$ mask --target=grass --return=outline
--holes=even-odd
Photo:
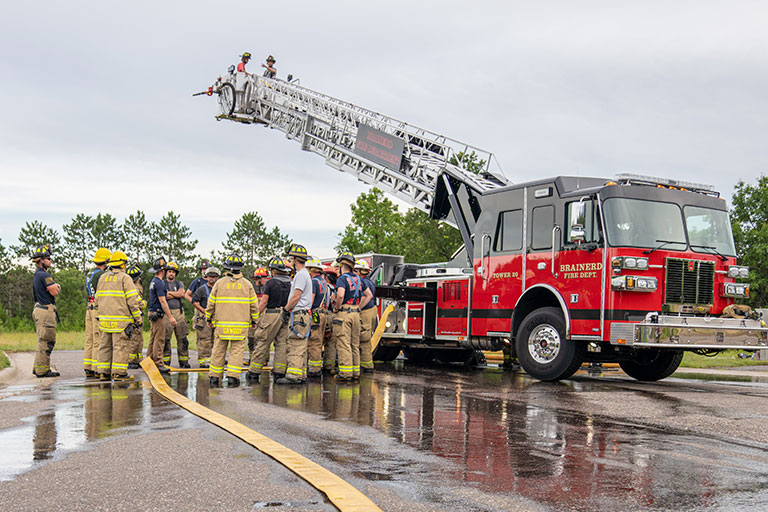
[[[735,350],[726,350],[713,357],[707,357],[690,352],[686,352],[680,367],[697,368],[712,368],[735,367],[755,366],[768,365],[768,360],[741,359],[737,355],[743,351]]]
[[[0,369],[7,368],[10,364],[9,360],[8,359],[2,351],[0,351]]]
[[[37,337],[35,332],[0,332],[0,351],[17,352],[36,351]],[[55,350],[82,350],[85,339],[85,331],[57,331]],[[197,350],[196,341],[196,336],[191,333],[188,337],[189,341],[189,348],[193,350]],[[149,340],[149,332],[144,332],[144,347],[147,347]],[[1,357],[0,359],[0,368],[4,368]],[[175,337],[171,343],[175,347]]]

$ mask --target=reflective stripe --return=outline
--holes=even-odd
[[[288,368],[286,372],[286,373],[296,375],[303,376],[304,372],[303,373],[303,369],[293,368]]]
[[[138,292],[135,288],[134,290],[131,290],[124,293],[125,297],[127,298],[138,294]]]
[[[245,327],[250,326],[250,322],[230,321],[215,321],[213,326],[230,326]]]
[[[108,296],[112,296],[125,297],[126,295],[127,294],[123,291],[117,290],[101,290],[97,291],[95,296],[97,297]]]
[[[118,315],[103,315],[99,314],[99,320],[126,320],[130,322],[131,318],[130,316]]]
[[[209,302],[216,304],[223,303],[245,303],[243,304],[256,303],[258,299],[254,296],[253,298],[243,297],[213,297],[213,296],[209,298]]]

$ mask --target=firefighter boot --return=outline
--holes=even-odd
[[[220,387],[220,378],[218,377],[209,377],[209,383],[210,387]]]
[[[111,381],[111,375],[106,373],[101,373],[99,377],[99,380],[102,381]]]
[[[255,372],[249,371],[246,374],[246,381],[249,383],[256,383],[260,382],[260,374]]]
[[[227,383],[228,387],[237,387],[241,384],[239,378],[233,377],[229,377],[228,375],[227,379]]]
[[[115,381],[132,381],[134,380],[134,376],[130,375],[120,374],[113,374],[112,376],[112,380]]]

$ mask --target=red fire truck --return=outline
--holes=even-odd
[[[684,350],[708,354],[729,348],[748,350],[768,348],[768,330],[759,318],[722,318],[723,310],[737,299],[749,297],[749,286],[738,281],[748,276],[748,269],[738,265],[725,201],[710,186],[627,174],[612,179],[561,177],[511,184],[493,167],[494,155],[475,147],[303,87],[289,81],[248,76],[231,68],[226,77],[220,77],[206,93],[217,95],[221,113],[216,118],[277,129],[309,151],[322,156],[328,166],[350,174],[460,229],[464,245],[449,262],[430,265],[413,265],[384,259],[374,275],[382,305],[395,304],[375,359],[394,359],[402,350],[410,360],[464,361],[478,350],[510,349],[528,374],[543,381],[569,378],[583,362],[618,362],[626,373],[640,380],[657,380],[669,376],[680,364]],[[477,158],[474,170],[465,169],[467,154]]]

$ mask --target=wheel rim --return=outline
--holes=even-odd
[[[232,93],[230,87],[222,87],[219,97],[219,102],[222,115],[223,114],[227,115],[232,111],[233,98]]]
[[[558,330],[554,327],[548,324],[542,324],[535,327],[529,336],[528,345],[529,354],[537,363],[544,364],[550,363],[558,356],[561,346],[561,339]]]

